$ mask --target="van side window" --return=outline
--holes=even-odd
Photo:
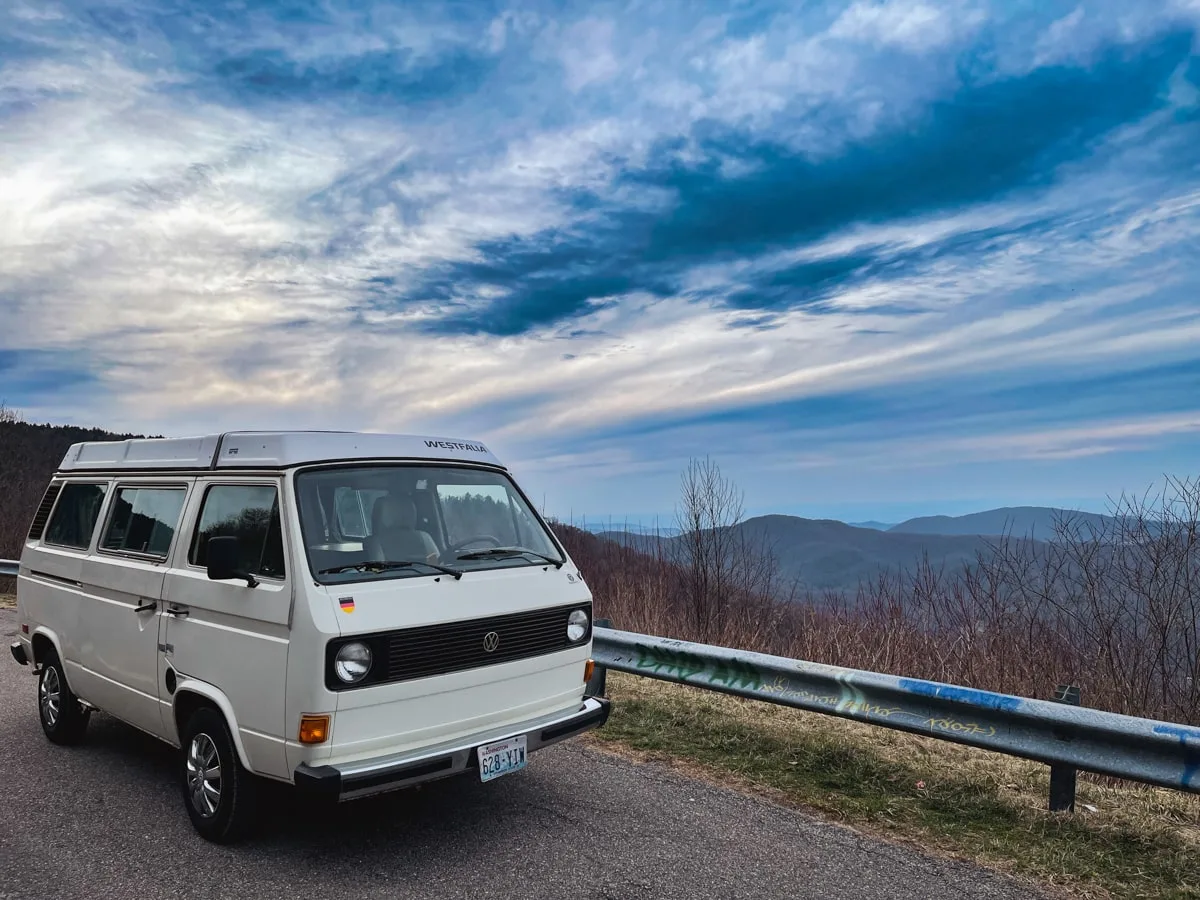
[[[236,536],[239,540],[242,569],[252,574],[269,578],[284,578],[285,568],[278,497],[276,487],[243,485],[213,485],[207,489],[189,556],[191,564],[203,567],[207,565],[208,539],[221,536]]]
[[[182,488],[123,487],[118,489],[101,546],[106,550],[130,552],[164,559],[169,552],[187,492]]]
[[[77,549],[87,549],[106,494],[106,484],[93,484],[67,483],[62,488],[59,499],[46,530],[44,540],[48,544]]]

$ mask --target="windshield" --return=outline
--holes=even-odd
[[[295,480],[301,525],[311,572],[322,583],[417,577],[523,566],[561,564],[564,557],[545,528],[508,477],[500,472],[449,466],[396,464],[310,470],[298,473]]]

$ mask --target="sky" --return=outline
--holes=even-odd
[[[0,400],[33,420],[169,435],[281,428],[397,431],[482,440],[509,464],[542,511],[576,521],[670,519],[689,458],[709,457],[742,490],[747,515],[776,512],[859,521],[1037,503],[1104,512],[1112,500],[1200,470],[1200,0],[1074,3],[956,0],[813,2],[450,3],[204,2],[5,0],[0,9]]]

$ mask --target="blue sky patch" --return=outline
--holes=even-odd
[[[746,489],[748,509],[860,520],[1045,502],[1103,510],[1108,498],[1193,469],[1200,442],[1200,163],[1200,11],[1102,0],[1040,4],[947,0],[853,0],[804,6],[766,1],[701,4],[218,2],[11,2],[0,11],[0,182],[0,399],[36,418],[163,434],[273,426],[461,433],[495,446],[551,509],[596,517],[669,513],[688,457],[710,455]]]

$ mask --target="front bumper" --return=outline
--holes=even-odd
[[[400,754],[342,764],[313,766],[302,764],[295,769],[294,779],[296,787],[332,800],[347,800],[403,788],[478,769],[477,747],[525,734],[529,753],[604,725],[610,713],[610,700],[587,696],[578,710],[566,715],[560,714],[474,735],[451,743]]]

